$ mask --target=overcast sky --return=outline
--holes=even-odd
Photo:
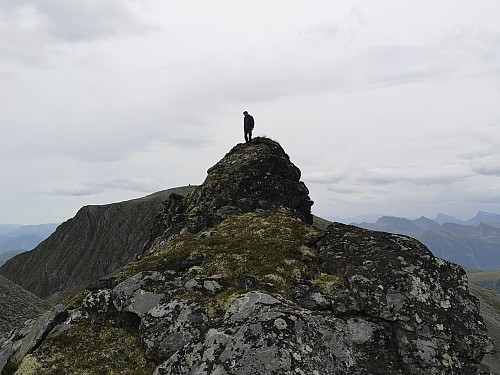
[[[0,0],[0,223],[32,224],[63,221],[73,216],[81,206],[127,200],[172,187],[203,183],[207,170],[243,139],[242,110],[248,110],[256,119],[255,135],[265,135],[279,142],[300,170],[314,202],[313,213],[323,217],[349,217],[373,213],[411,217],[426,216],[432,218],[441,212],[466,219],[480,210],[500,213],[500,1],[496,0],[336,0],[173,1],[159,0]]]

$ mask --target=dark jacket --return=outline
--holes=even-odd
[[[254,118],[250,115],[244,117],[244,129],[245,131],[249,131],[253,129],[254,127]]]

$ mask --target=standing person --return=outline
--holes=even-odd
[[[244,118],[244,136],[246,143],[247,143],[251,142],[252,138],[252,132],[254,128],[254,118],[246,111],[243,112]]]

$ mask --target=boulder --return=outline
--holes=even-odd
[[[147,312],[142,318],[140,328],[142,340],[145,346],[147,353],[158,360],[169,358],[172,354],[181,349],[186,345],[197,341],[209,323],[208,317],[202,305],[193,301],[175,299],[167,303],[164,303]]]
[[[112,298],[114,306],[118,312],[129,312],[134,313],[141,317],[159,304],[163,294],[159,294],[145,290],[148,285],[155,283],[162,283],[165,281],[165,277],[157,271],[148,271],[146,272],[141,272],[127,279],[115,287],[112,292]]]
[[[19,362],[26,356],[40,346],[43,341],[56,326],[66,320],[67,314],[67,310],[63,305],[59,304],[51,311],[47,311],[37,320],[28,320],[22,328],[14,332],[12,336],[3,344],[0,350],[0,372],[8,361]]]

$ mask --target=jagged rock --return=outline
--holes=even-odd
[[[208,324],[208,318],[201,304],[192,301],[178,300],[173,300],[167,303],[162,304],[144,314],[140,327],[142,339],[148,354],[160,360],[168,358],[174,353],[186,345],[194,341],[198,340],[202,332]]]
[[[203,232],[194,239],[197,240],[198,240],[211,237],[217,234],[219,232],[215,231],[206,231],[204,232]]]
[[[54,327],[49,333],[47,337],[56,336],[61,333],[65,331],[70,329],[72,325],[81,323],[87,319],[89,315],[87,311],[80,309],[75,309],[73,310],[68,310],[67,316],[65,320]],[[97,313],[104,313],[107,311],[102,311],[96,310]]]
[[[143,289],[149,284],[164,282],[166,278],[158,272],[154,271],[152,272],[141,272],[127,279],[115,287],[112,292],[112,297],[113,303],[117,311],[122,312],[131,312],[136,314],[141,317],[159,304],[163,294],[152,293]]]
[[[192,234],[211,227],[232,216],[248,212],[260,212],[264,211],[281,212],[310,224],[314,221],[310,210],[313,203],[310,199],[308,190],[304,183],[300,181],[301,172],[291,161],[279,144],[269,139],[260,137],[254,139],[251,145],[238,144],[221,160],[207,171],[208,174],[203,184],[196,189],[191,195],[185,198],[172,194],[165,203],[165,210],[156,218],[152,237],[148,244],[151,248],[147,253],[159,252],[164,245],[179,235]]]
[[[363,319],[345,321],[331,316],[312,314],[307,309],[299,309],[293,302],[279,299],[263,293],[251,292],[238,299],[229,307],[222,324],[209,330],[201,343],[195,343],[182,349],[156,369],[155,374],[233,374],[238,375],[269,374],[324,374],[357,373],[357,351],[352,344],[353,339],[359,345],[372,341],[376,334],[378,342],[372,346],[390,342],[390,334],[384,328]],[[383,353],[379,362],[395,362],[395,356],[384,356]]]
[[[27,321],[23,327],[12,335],[3,345],[0,351],[0,371],[4,367],[8,360],[15,362],[22,360],[28,353],[30,353],[40,346],[44,339],[46,338],[53,328],[65,320],[67,316],[67,310],[63,305],[59,304],[51,311],[46,312],[37,320],[33,320]]]

